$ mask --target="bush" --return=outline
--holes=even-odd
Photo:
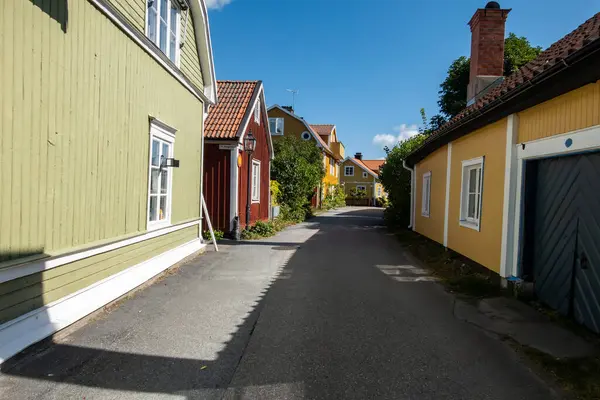
[[[367,194],[366,190],[357,188],[356,187],[352,189],[351,190],[349,194],[350,196],[351,197],[355,199],[362,199],[366,198]]]
[[[222,231],[218,230],[214,230],[214,235],[216,240],[222,240],[224,236],[224,234]],[[212,240],[209,230],[205,230],[202,235],[205,240]]]
[[[323,200],[323,207],[328,210],[343,207],[346,205],[346,195],[343,186],[339,185],[332,185],[326,190],[327,194]]]
[[[377,205],[378,207],[387,208],[389,204],[388,198],[384,196],[383,196],[376,198]]]
[[[281,192],[280,184],[277,181],[271,180],[270,182],[271,202],[271,206],[276,206],[280,204]]]
[[[278,182],[280,191],[279,203],[281,207],[281,212],[284,217],[293,221],[303,221],[310,213],[310,201],[314,194],[314,190],[318,186],[325,175],[325,171],[320,151],[313,141],[305,141],[293,136],[285,136],[274,141],[274,151],[276,156],[272,163],[271,178]]]

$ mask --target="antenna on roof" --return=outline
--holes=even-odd
[[[292,109],[295,109],[295,97],[299,92],[299,90],[297,89],[287,89],[285,90],[291,93],[292,93]]]

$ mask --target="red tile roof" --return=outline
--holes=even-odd
[[[326,136],[330,135],[334,127],[334,125],[328,124],[311,124],[310,127],[319,135]]]
[[[372,161],[380,161],[378,160],[360,160],[356,158],[352,158],[353,161],[357,164],[361,166],[367,171],[371,171],[373,174],[378,175],[378,172],[372,170],[366,163],[368,163]],[[383,163],[383,159],[381,162]]]
[[[210,108],[208,116],[205,124],[204,137],[211,139],[235,139],[240,133],[240,126],[244,120],[250,103],[254,96],[255,91],[260,85],[260,81],[218,81],[218,103]]]
[[[440,136],[456,127],[468,117],[476,117],[476,114],[485,112],[488,105],[504,96],[510,95],[528,84],[539,75],[554,66],[564,62],[565,58],[599,40],[600,36],[600,12],[592,17],[572,32],[552,45],[535,59],[525,65],[508,77],[501,83],[479,99],[472,105],[467,107],[451,120],[429,136],[424,142],[423,146],[435,140]]]
[[[377,174],[379,174],[379,171],[385,162],[385,160],[362,160],[362,163],[368,168],[372,171]]]

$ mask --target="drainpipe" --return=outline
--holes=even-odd
[[[415,177],[415,173],[414,168],[412,169],[407,166],[405,160],[403,160],[402,166],[411,173],[411,183],[410,204],[410,224],[407,229],[413,229],[414,221],[414,191]]]

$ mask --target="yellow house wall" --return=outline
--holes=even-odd
[[[452,142],[448,234],[448,247],[470,258],[495,272],[500,272],[501,245],[505,165],[507,118],[497,122]],[[459,225],[462,176],[462,161],[473,159],[481,156],[485,156],[482,206],[480,226],[480,231],[473,230]],[[432,196],[432,200],[437,197]]]
[[[345,188],[346,195],[348,196],[352,189],[354,189],[357,185],[361,185],[366,186],[367,198],[372,198],[374,193],[374,179],[375,179],[372,175],[368,174],[366,178],[363,178],[363,174],[364,170],[353,162],[349,160],[345,160],[340,167],[340,181],[344,184]],[[354,166],[354,176],[344,176],[345,166]]]
[[[447,167],[447,145],[434,152],[416,166],[416,221],[415,228],[417,232],[438,242],[443,244],[445,213],[446,173]],[[430,210],[429,217],[422,216],[422,197],[423,177],[426,172],[431,172],[431,191]]]
[[[594,126],[600,124],[600,81],[598,81],[548,101],[519,113],[519,122],[518,143],[532,141]]]

